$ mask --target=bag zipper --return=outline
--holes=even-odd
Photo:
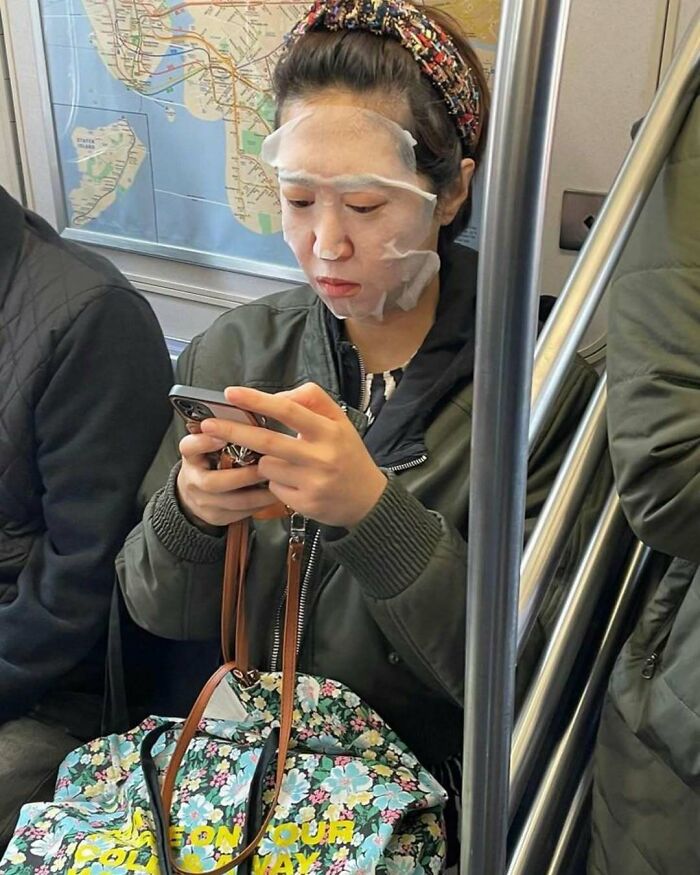
[[[246,672],[245,673],[238,668],[234,668],[231,672],[240,686],[247,688],[254,686],[259,680],[260,675],[257,669],[251,669]]]

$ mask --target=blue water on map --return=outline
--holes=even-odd
[[[167,82],[167,65],[179,65],[178,50],[164,45],[164,57],[148,85],[149,96],[142,96],[111,75],[95,47],[92,25],[80,0],[41,0],[41,10],[55,123],[68,215],[72,216],[68,194],[80,184],[80,174],[71,137],[75,127],[97,128],[125,117],[148,151],[130,190],[119,193],[116,202],[83,228],[93,231],[132,238],[136,241],[147,241],[269,263],[274,266],[295,266],[295,259],[279,234],[264,235],[251,232],[236,220],[227,202],[225,122],[195,119],[184,105],[184,87],[182,83],[158,94],[158,81]],[[177,27],[188,28],[193,22],[184,10],[177,15]]]

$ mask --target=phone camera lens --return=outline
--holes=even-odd
[[[206,405],[195,401],[183,399],[178,399],[176,403],[179,410],[184,417],[190,421],[199,422],[211,417],[212,413]]]

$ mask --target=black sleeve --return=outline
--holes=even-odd
[[[0,723],[27,712],[48,689],[85,659],[104,633],[114,578],[114,558],[135,519],[135,495],[171,417],[167,395],[172,379],[171,367],[160,328],[147,302],[127,289],[109,288],[87,305],[56,344],[41,397],[36,400],[34,414],[36,463],[42,486],[43,535],[37,537],[17,582],[18,596],[12,603],[0,606]]]

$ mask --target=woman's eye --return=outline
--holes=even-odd
[[[367,205],[354,205],[348,204],[347,206],[352,210],[357,213],[362,214],[366,214],[371,213],[379,209],[383,204]]]
[[[306,199],[296,199],[286,198],[287,203],[293,208],[298,209],[302,209],[309,206],[313,204],[313,201]]]

